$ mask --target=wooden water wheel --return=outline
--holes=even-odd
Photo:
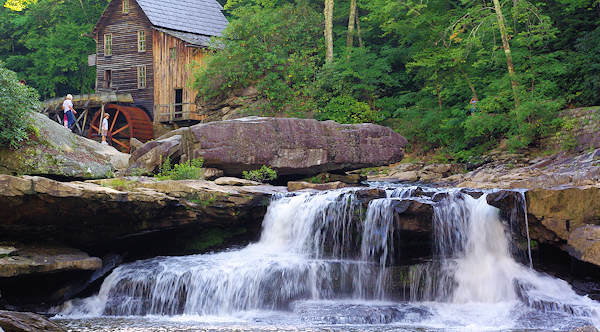
[[[110,114],[109,123],[109,128],[107,138],[108,143],[123,152],[128,153],[131,151],[130,142],[133,137],[144,143],[153,138],[153,126],[150,118],[145,111],[139,108],[130,106],[125,106],[114,104],[109,104],[105,106],[105,113]],[[98,110],[95,114],[91,122],[88,134],[88,138],[98,140],[100,140],[101,116],[102,112]]]

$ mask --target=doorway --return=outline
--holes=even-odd
[[[175,89],[175,116],[176,118],[180,118],[184,115],[182,113],[183,111],[183,89]]]

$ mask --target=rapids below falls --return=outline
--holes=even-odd
[[[126,264],[115,269],[104,281],[98,294],[89,298],[73,300],[62,306],[54,320],[72,331],[565,331],[584,326],[600,326],[600,303],[576,294],[567,282],[537,271],[530,267],[531,254],[514,244],[510,223],[502,222],[498,209],[487,204],[486,195],[476,199],[458,189],[399,187],[380,183],[371,185],[386,189],[387,198],[371,200],[366,210],[357,197],[357,189],[282,194],[273,198],[264,219],[260,240],[245,247],[216,253],[178,257],[158,257]],[[394,206],[407,200],[433,203],[433,255],[430,260],[401,268],[394,261],[403,254],[398,246],[404,239],[398,235],[398,218],[394,218]]]

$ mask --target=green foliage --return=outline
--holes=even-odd
[[[14,11],[4,6],[0,7],[0,58],[5,61],[7,68],[17,72],[20,79],[25,79],[27,83],[37,89],[44,98],[66,95],[68,93],[88,93],[93,92],[95,81],[95,68],[87,66],[87,55],[95,53],[95,42],[89,35],[102,12],[106,7],[108,0],[66,0],[62,1],[46,0],[31,1],[27,0],[27,6],[22,7],[20,11]]]
[[[243,171],[243,178],[247,180],[265,183],[277,179],[277,172],[271,168],[267,166],[263,165],[260,169],[256,170],[248,171]]]
[[[574,118],[563,118],[559,119],[560,125],[560,130],[556,134],[556,138],[562,149],[568,151],[573,151],[577,149],[578,143],[576,136],[581,128],[581,123],[578,118],[572,117]]]
[[[159,173],[155,177],[161,181],[166,180],[195,180],[203,178],[203,171],[202,167],[204,162],[205,161],[201,158],[185,161],[187,162],[176,164],[172,166],[169,156],[163,162],[159,169]]]
[[[15,73],[3,67],[0,62],[0,146],[6,146],[15,149],[19,147],[23,141],[27,140],[30,134],[39,136],[39,130],[30,123],[30,113],[34,111],[40,106],[38,101],[39,97],[36,91],[32,88],[20,84]]]
[[[312,111],[311,104],[306,101],[307,89],[314,80],[315,75],[321,63],[322,34],[320,13],[305,4],[293,5],[287,4],[277,8],[257,8],[253,6],[237,8],[236,13],[240,18],[231,21],[222,38],[216,41],[215,53],[207,60],[207,64],[196,71],[193,85],[199,92],[199,96],[206,101],[221,99],[238,89],[254,85],[265,102],[252,111],[257,114],[272,115],[279,112],[291,112],[295,114]]]

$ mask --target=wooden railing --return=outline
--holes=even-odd
[[[159,122],[166,122],[170,123],[180,121],[194,120],[199,121],[203,121],[206,117],[197,113],[196,110],[196,105],[193,103],[176,103],[172,104],[158,104],[154,106],[154,113],[157,118],[156,120]]]

